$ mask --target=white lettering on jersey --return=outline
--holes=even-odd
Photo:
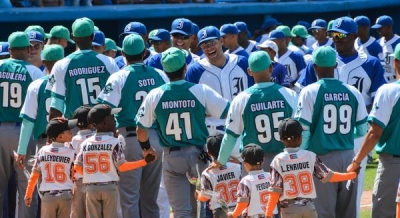
[[[68,71],[70,77],[77,76],[85,74],[101,74],[106,72],[105,70],[105,66],[92,66],[94,67],[89,67],[77,68],[69,70]]]
[[[15,73],[11,72],[0,72],[0,78],[3,79],[7,79],[19,81],[26,81],[26,75],[24,74]]]

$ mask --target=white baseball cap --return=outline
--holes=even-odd
[[[264,49],[266,48],[270,48],[276,52],[277,55],[278,53],[278,47],[276,43],[270,40],[267,40],[262,43],[263,44],[256,45],[256,48],[259,49],[263,48]]]

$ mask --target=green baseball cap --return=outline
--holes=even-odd
[[[291,31],[292,35],[294,35],[294,37],[307,38],[311,37],[308,33],[306,28],[304,26],[300,25],[297,25],[293,26],[293,27]]]
[[[60,60],[64,58],[64,48],[61,46],[57,44],[54,44],[50,45],[46,45],[42,51],[41,53],[41,57],[43,61],[56,61]]]
[[[44,27],[42,27],[38,25],[30,25],[32,26],[28,26],[25,30],[24,32],[35,31],[37,31],[41,33],[44,39],[45,38],[50,38],[49,34],[46,34],[43,28]]]
[[[187,54],[185,51],[175,47],[172,47],[163,52],[162,51],[161,63],[163,67],[165,73],[172,73],[177,71],[183,67],[186,63],[186,58]]]
[[[96,26],[94,26],[94,31],[100,31],[100,29]]]
[[[389,55],[389,56],[393,57],[398,60],[400,60],[400,44],[397,44],[395,48],[394,53]]]
[[[279,26],[275,29],[280,30],[283,32],[284,32],[285,36],[288,37],[294,37],[296,36],[292,34],[289,27],[287,26],[281,25]]]
[[[122,44],[124,44],[123,45],[122,49],[125,54],[130,55],[135,55],[139,54],[144,51],[145,47],[145,45],[143,39],[140,35],[136,34],[130,34],[125,37]]]
[[[333,26],[334,20],[330,20],[327,26],[327,31],[331,30]]]
[[[312,56],[312,60],[317,66],[324,67],[335,67],[336,65],[336,51],[330,46],[322,46],[313,52]]]
[[[116,45],[115,41],[109,38],[106,38],[105,40],[105,44],[106,46],[105,51],[114,50],[121,51],[122,49]]]
[[[94,32],[94,22],[87,18],[78,18],[80,19],[76,19],[72,25],[72,35],[75,37],[86,37],[92,35]]]
[[[50,30],[49,36],[51,37],[55,37],[64,39],[71,43],[75,44],[75,43],[70,37],[70,32],[66,27],[59,25],[55,26]]]
[[[252,73],[257,73],[265,70],[269,68],[271,64],[271,60],[269,55],[267,52],[263,51],[256,51],[252,53],[251,54],[248,59],[248,64],[250,69]]]
[[[27,47],[31,45],[29,39],[29,35],[28,37],[27,33],[18,31],[19,32],[14,32],[11,34],[10,34],[8,38],[9,48],[22,47]]]

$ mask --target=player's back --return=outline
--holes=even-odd
[[[289,152],[286,150],[278,154],[271,163],[271,167],[279,173],[282,178],[283,184],[283,188],[280,200],[299,198],[316,198],[316,192],[314,186],[313,178],[315,161],[316,161],[316,154],[312,152],[300,149],[295,152]]]
[[[117,157],[123,155],[121,151],[116,151],[115,147],[119,145],[120,141],[112,135],[105,133],[100,134],[96,133],[96,134],[86,139],[81,145],[81,150],[78,156],[78,162],[82,162],[83,170],[83,184],[98,183],[115,182],[119,181],[116,165],[117,166],[123,163],[118,161],[121,157]]]
[[[84,130],[79,130],[76,135],[72,137],[71,144],[72,148],[75,150],[75,154],[77,154],[79,153],[81,149],[81,145],[83,142],[85,140],[95,134],[95,132],[91,130],[87,129],[82,129]],[[82,178],[82,175],[78,174],[80,173],[75,173],[75,179],[79,179]]]
[[[224,165],[217,169],[212,169],[208,171],[207,170],[203,171],[203,175],[208,179],[211,184],[211,191],[215,193],[219,193],[220,197],[224,200],[228,207],[234,207],[237,202],[237,187],[240,181],[241,177],[241,166],[238,164],[228,162],[228,163]],[[220,207],[222,206],[216,201],[218,200],[216,196],[212,196],[210,203],[210,209],[213,210]]]
[[[354,87],[332,78],[333,79],[321,79],[315,83],[304,88],[300,94],[300,99],[302,99],[302,95],[310,99],[312,106],[302,105],[299,103],[295,116],[300,118],[300,121],[307,124],[311,121],[310,131],[311,136],[305,148],[318,154],[324,154],[332,150],[349,150],[354,148],[354,128],[358,122],[362,123],[365,118],[366,112],[363,103],[363,99],[360,92]],[[303,110],[305,106],[308,110]]]
[[[39,169],[41,173],[42,179],[39,187],[39,191],[49,191],[72,190],[71,170],[72,166],[74,160],[75,152],[72,148],[64,146],[60,143],[52,142],[54,143],[43,147],[38,151],[37,155],[37,159],[33,169],[35,171]]]
[[[36,67],[27,62],[21,60],[11,59],[0,60],[0,95],[2,96],[1,100],[0,111],[0,122],[21,122],[21,119],[19,117],[20,111],[25,99],[28,87],[31,82],[43,76],[43,72],[42,72]]]
[[[297,94],[293,91],[289,89],[273,83],[258,83],[243,92],[236,97],[232,103],[232,105],[237,102],[240,104],[245,104],[244,109],[241,115],[243,122],[243,128],[242,141],[243,145],[255,143],[261,146],[265,152],[279,152],[283,150],[284,146],[280,139],[277,128],[280,121],[293,115],[297,102]]]
[[[268,193],[269,193],[268,189],[270,186],[270,174],[261,170],[255,171],[250,171],[248,175],[243,178],[240,183],[238,192],[240,192],[239,196],[247,196],[250,200],[247,210],[247,216],[261,215],[265,214],[265,208],[267,204],[268,200]],[[274,213],[277,211],[275,207]]]
[[[281,56],[279,57],[275,57],[275,61],[276,61],[286,67],[289,79],[290,78],[291,78],[291,82],[295,82],[299,77],[303,70],[306,66],[303,56],[299,53],[291,51],[292,50],[287,50],[287,52]]]
[[[100,93],[110,75],[118,70],[118,68],[114,61],[106,56],[95,52],[91,50],[79,50],[58,61],[53,67],[49,81],[50,84],[47,89],[51,89],[52,95],[65,97],[65,111],[64,116],[67,118],[71,118],[76,108],[82,105],[93,105],[97,104],[96,98]]]

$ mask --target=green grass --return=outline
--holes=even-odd
[[[370,218],[370,209],[366,210],[361,210],[360,218]]]

